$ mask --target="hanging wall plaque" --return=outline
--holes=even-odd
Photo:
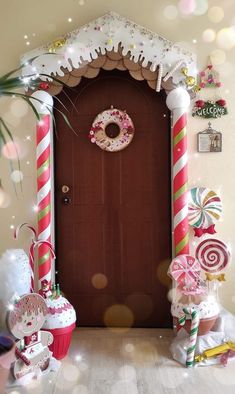
[[[204,153],[207,152],[221,152],[222,150],[222,133],[215,130],[211,127],[211,123],[209,121],[208,126],[209,127],[205,130],[197,134],[197,138],[198,152]]]

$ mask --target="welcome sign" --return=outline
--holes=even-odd
[[[196,102],[192,112],[192,116],[197,116],[205,118],[217,118],[227,114],[228,112],[225,100],[219,100],[215,102],[199,100]]]

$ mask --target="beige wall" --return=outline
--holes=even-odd
[[[212,51],[219,48],[215,42],[208,44],[202,39],[202,34],[205,29],[211,28],[217,32],[235,22],[232,18],[235,13],[235,4],[233,0],[226,0],[222,2],[218,0],[209,1],[209,6],[222,6],[226,17],[221,22],[216,24],[209,21],[207,13],[200,16],[191,16],[186,18],[179,15],[173,20],[167,19],[164,15],[164,8],[170,4],[176,5],[178,1],[152,0],[139,1],[135,0],[86,0],[83,6],[79,6],[79,0],[69,0],[65,1],[49,0],[12,0],[1,4],[0,23],[1,34],[0,39],[1,58],[0,69],[0,74],[8,71],[17,65],[20,54],[51,40],[111,10],[115,11],[149,28],[171,40],[179,42],[196,52],[198,56],[199,69],[205,66],[208,54]],[[229,243],[235,251],[235,206],[233,193],[235,189],[235,166],[234,162],[235,140],[235,113],[232,108],[235,100],[235,81],[232,67],[235,63],[235,48],[225,51],[225,62],[218,66],[224,85],[220,93],[228,102],[229,114],[224,117],[213,122],[214,127],[223,132],[223,152],[211,154],[196,154],[196,133],[206,127],[207,121],[189,116],[189,171],[190,185],[207,186],[221,193],[224,209],[223,221],[217,224],[218,236]],[[18,186],[18,198],[14,193],[11,182],[9,178],[8,165],[5,159],[0,159],[0,172],[4,187],[11,197],[10,207],[0,210],[0,224],[1,228],[0,253],[8,247],[27,245],[27,236],[22,234],[21,242],[13,241],[10,225],[24,221],[35,222],[36,216],[32,206],[36,203],[34,119],[29,110],[22,118],[12,114],[12,100],[5,101],[1,99],[0,111],[6,118],[15,134],[24,141],[24,145],[28,152],[21,162],[24,177],[22,193]],[[233,263],[226,274],[227,281],[220,290],[220,296],[225,307],[235,313],[235,271]],[[26,45],[25,34],[29,36],[30,46]],[[73,18],[72,23],[68,23],[67,17]],[[27,140],[25,136],[31,136],[31,141]]]

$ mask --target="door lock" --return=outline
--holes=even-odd
[[[66,194],[66,192],[67,194],[70,190],[69,186],[65,185],[63,185],[61,189],[62,193]]]

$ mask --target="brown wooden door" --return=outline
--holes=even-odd
[[[77,311],[78,323],[83,326],[123,325],[130,324],[134,316],[133,327],[166,327],[170,325],[170,310],[167,298],[166,278],[161,277],[166,274],[166,261],[170,260],[171,248],[170,192],[170,144],[169,115],[165,102],[165,94],[156,92],[147,86],[147,82],[133,80],[127,72],[114,71],[102,71],[99,76],[91,80],[83,79],[78,87],[67,91],[77,110],[77,113],[63,94],[59,96],[70,110],[70,118],[75,129],[79,131],[77,136],[70,131],[61,118],[57,117],[58,137],[55,144],[56,162],[56,211],[57,265],[61,287]],[[119,152],[106,152],[90,142],[88,133],[94,119],[99,112],[111,107],[126,110],[133,120],[135,128],[135,137],[127,148]],[[63,203],[62,185],[68,185],[70,189],[66,196],[71,200],[68,205]]]

